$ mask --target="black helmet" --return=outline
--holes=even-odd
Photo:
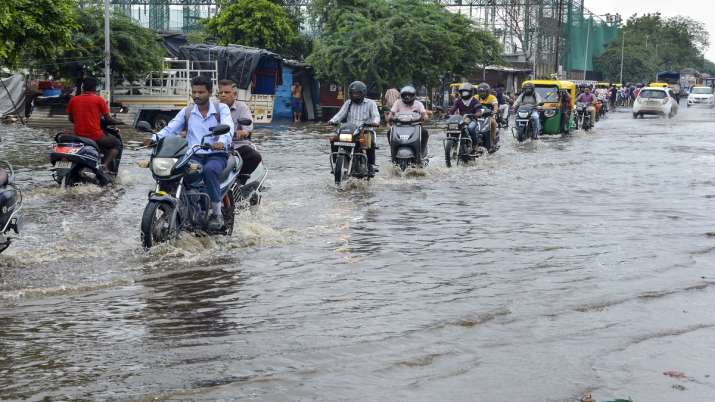
[[[466,101],[470,99],[474,96],[474,90],[473,86],[469,83],[465,83],[460,86],[458,91],[462,100]]]
[[[489,84],[485,83],[481,83],[478,87],[477,92],[481,98],[486,98],[490,93],[490,88]]]
[[[416,89],[412,86],[407,86],[403,87],[400,92],[401,98],[403,102],[407,105],[412,105],[415,100],[416,96]]]
[[[358,104],[362,103],[365,97],[367,92],[367,88],[366,84],[361,81],[354,81],[349,85],[348,92],[349,98],[354,102]]]

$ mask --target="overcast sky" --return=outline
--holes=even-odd
[[[706,57],[715,63],[715,0],[585,0],[585,6],[590,10],[596,14],[615,13],[620,13],[626,19],[635,13],[641,14],[659,12],[665,16],[684,15],[704,23],[710,34],[711,47],[706,51]]]

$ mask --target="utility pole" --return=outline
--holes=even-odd
[[[558,20],[557,27],[555,53],[555,63],[554,70],[557,75],[559,72],[559,60],[560,44],[562,25],[562,18],[563,0],[558,0],[558,9],[557,16]]]
[[[110,59],[111,55],[110,50],[110,9],[109,0],[104,0],[104,37],[105,41],[104,46],[104,63],[105,85],[105,89],[107,96],[109,102],[111,102],[111,78]]]
[[[625,30],[622,29],[622,49],[621,56],[620,75],[620,83],[623,84],[623,74],[624,58],[624,54],[625,34]]]

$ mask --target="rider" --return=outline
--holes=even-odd
[[[474,87],[469,83],[464,83],[459,87],[458,92],[459,96],[451,108],[449,109],[448,114],[451,115],[458,114],[463,116],[469,114],[476,115],[481,109],[481,103],[474,98]],[[472,120],[467,127],[472,143],[472,153],[476,152],[478,145],[478,139],[476,130],[477,124],[475,120]]]
[[[247,126],[243,126],[237,122],[241,119],[248,119],[253,121],[253,117],[248,107],[244,102],[237,100],[237,88],[235,82],[231,80],[221,80],[219,83],[219,100],[224,104],[228,106],[230,110],[235,129],[232,145],[234,150],[238,153],[242,160],[243,164],[239,173],[244,181],[251,174],[252,174],[261,162],[262,158],[251,142],[251,134],[254,127],[253,123]]]
[[[393,103],[388,120],[390,121],[394,120],[396,114],[401,113],[415,113],[419,114],[422,122],[428,121],[428,114],[424,104],[416,99],[416,89],[412,86],[409,85],[402,88],[400,92],[400,99],[399,99]],[[427,128],[421,127],[421,147],[423,155],[426,152],[429,136]],[[390,139],[390,134],[388,131],[388,142]]]
[[[88,138],[95,141],[103,155],[102,167],[103,173],[108,174],[110,165],[119,153],[121,147],[121,143],[115,136],[104,133],[101,128],[102,117],[107,125],[122,125],[124,123],[111,117],[109,108],[106,101],[96,93],[98,81],[95,77],[86,77],[83,82],[81,95],[72,97],[66,109],[67,111],[69,120],[73,123],[74,129],[74,134],[78,136]]]
[[[592,120],[591,120],[594,124],[596,120],[596,110],[594,105],[596,101],[596,98],[592,92],[591,94],[591,90],[590,86],[586,86],[583,88],[584,92],[580,94],[577,98],[577,103],[584,103],[588,104],[587,111],[591,114]]]
[[[527,82],[523,87],[523,92],[518,96],[513,105],[513,109],[517,110],[520,105],[529,105],[534,106],[531,115],[532,129],[534,134],[534,138],[536,138],[540,132],[540,118],[539,111],[535,108],[543,103],[542,97],[535,91],[535,87],[532,82]]]
[[[496,117],[499,111],[499,104],[496,96],[491,94],[491,89],[488,83],[480,83],[477,90],[479,104],[480,103],[484,108],[488,108],[492,110],[492,115],[490,119],[490,136],[491,136],[489,152],[494,152],[496,149],[496,140],[497,126]],[[482,114],[481,110],[479,114]]]
[[[366,84],[361,81],[354,81],[349,85],[348,90],[349,100],[344,103],[338,113],[329,120],[330,124],[336,125],[342,122],[352,123],[359,126],[363,124],[373,127],[378,127],[380,123],[380,116],[377,105],[373,100],[366,98],[367,90]],[[375,155],[375,137],[370,143],[370,147],[366,150],[368,162],[368,173],[370,177],[374,176]],[[335,141],[333,137],[331,144]]]
[[[220,177],[227,164],[228,150],[231,145],[234,132],[234,122],[229,107],[222,103],[210,100],[213,88],[213,84],[210,78],[203,76],[196,76],[191,81],[191,88],[194,105],[190,105],[183,109],[160,131],[154,135],[153,141],[155,142],[164,137],[178,134],[185,129],[189,152],[194,146],[201,145],[203,139],[205,143],[210,145],[210,150],[198,149],[192,158],[203,166],[202,173],[203,180],[206,185],[212,208],[209,225],[213,229],[220,229],[224,224],[221,212],[220,183]],[[212,136],[204,138],[218,124],[226,124],[231,128],[228,133],[218,136]],[[189,118],[185,117],[188,112]]]
[[[499,116],[505,128],[508,123],[509,109],[510,107],[506,96],[504,92],[504,85],[499,85],[496,90],[496,94],[495,95],[498,101],[499,107]]]

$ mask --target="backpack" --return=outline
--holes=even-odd
[[[184,108],[185,125],[184,126],[185,131],[188,133],[189,121],[191,114],[196,106],[196,104],[191,104]],[[215,101],[211,100],[210,102],[214,105],[215,112],[213,115],[218,123],[216,124],[221,124],[220,108],[219,108],[221,103],[219,101]]]

